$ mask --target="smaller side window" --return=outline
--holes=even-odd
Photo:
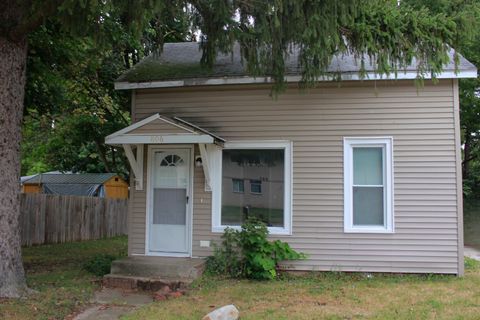
[[[250,180],[250,192],[253,194],[261,194],[262,192],[262,184],[261,180]]]
[[[233,192],[236,193],[244,193],[244,180],[242,179],[232,179]]]
[[[344,232],[382,232],[386,233],[393,232],[393,175],[392,138],[376,138],[345,138],[344,143]]]

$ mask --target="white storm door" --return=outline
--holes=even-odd
[[[173,149],[157,150],[153,149],[153,157],[151,175],[151,186],[150,195],[151,207],[149,221],[149,251],[166,254],[188,254],[189,250],[189,221],[188,217],[190,176],[190,149]]]

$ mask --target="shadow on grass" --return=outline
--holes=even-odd
[[[63,319],[77,310],[88,304],[93,293],[98,287],[98,282],[100,278],[85,271],[82,267],[85,262],[98,255],[111,254],[122,256],[126,255],[127,249],[127,236],[105,239],[60,244],[42,245],[22,248],[22,253],[26,274],[28,286],[37,291],[27,298],[19,299],[6,299],[0,300],[0,319],[7,319],[11,320],[24,319]]]

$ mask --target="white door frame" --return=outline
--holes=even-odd
[[[174,144],[176,145],[148,145],[147,170],[147,179],[146,202],[146,218],[145,241],[145,255],[150,256],[186,257],[192,257],[193,219],[193,189],[194,167],[194,145]],[[152,218],[153,210],[152,184],[154,155],[155,151],[170,150],[178,149],[186,149],[190,150],[189,173],[189,181],[187,189],[187,196],[188,196],[186,224],[187,232],[187,253],[174,253],[150,251],[149,242],[150,222]]]

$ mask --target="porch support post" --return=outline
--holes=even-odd
[[[122,144],[125,151],[126,156],[129,162],[135,177],[134,182],[135,180],[135,190],[143,190],[143,159],[144,151],[143,144],[136,145],[136,159],[131,148],[131,144]]]
[[[199,143],[199,149],[202,161],[202,165],[206,182],[206,189],[208,189],[208,191],[211,191],[211,180],[212,182],[211,176],[210,163],[208,155],[205,144],[201,143]]]

